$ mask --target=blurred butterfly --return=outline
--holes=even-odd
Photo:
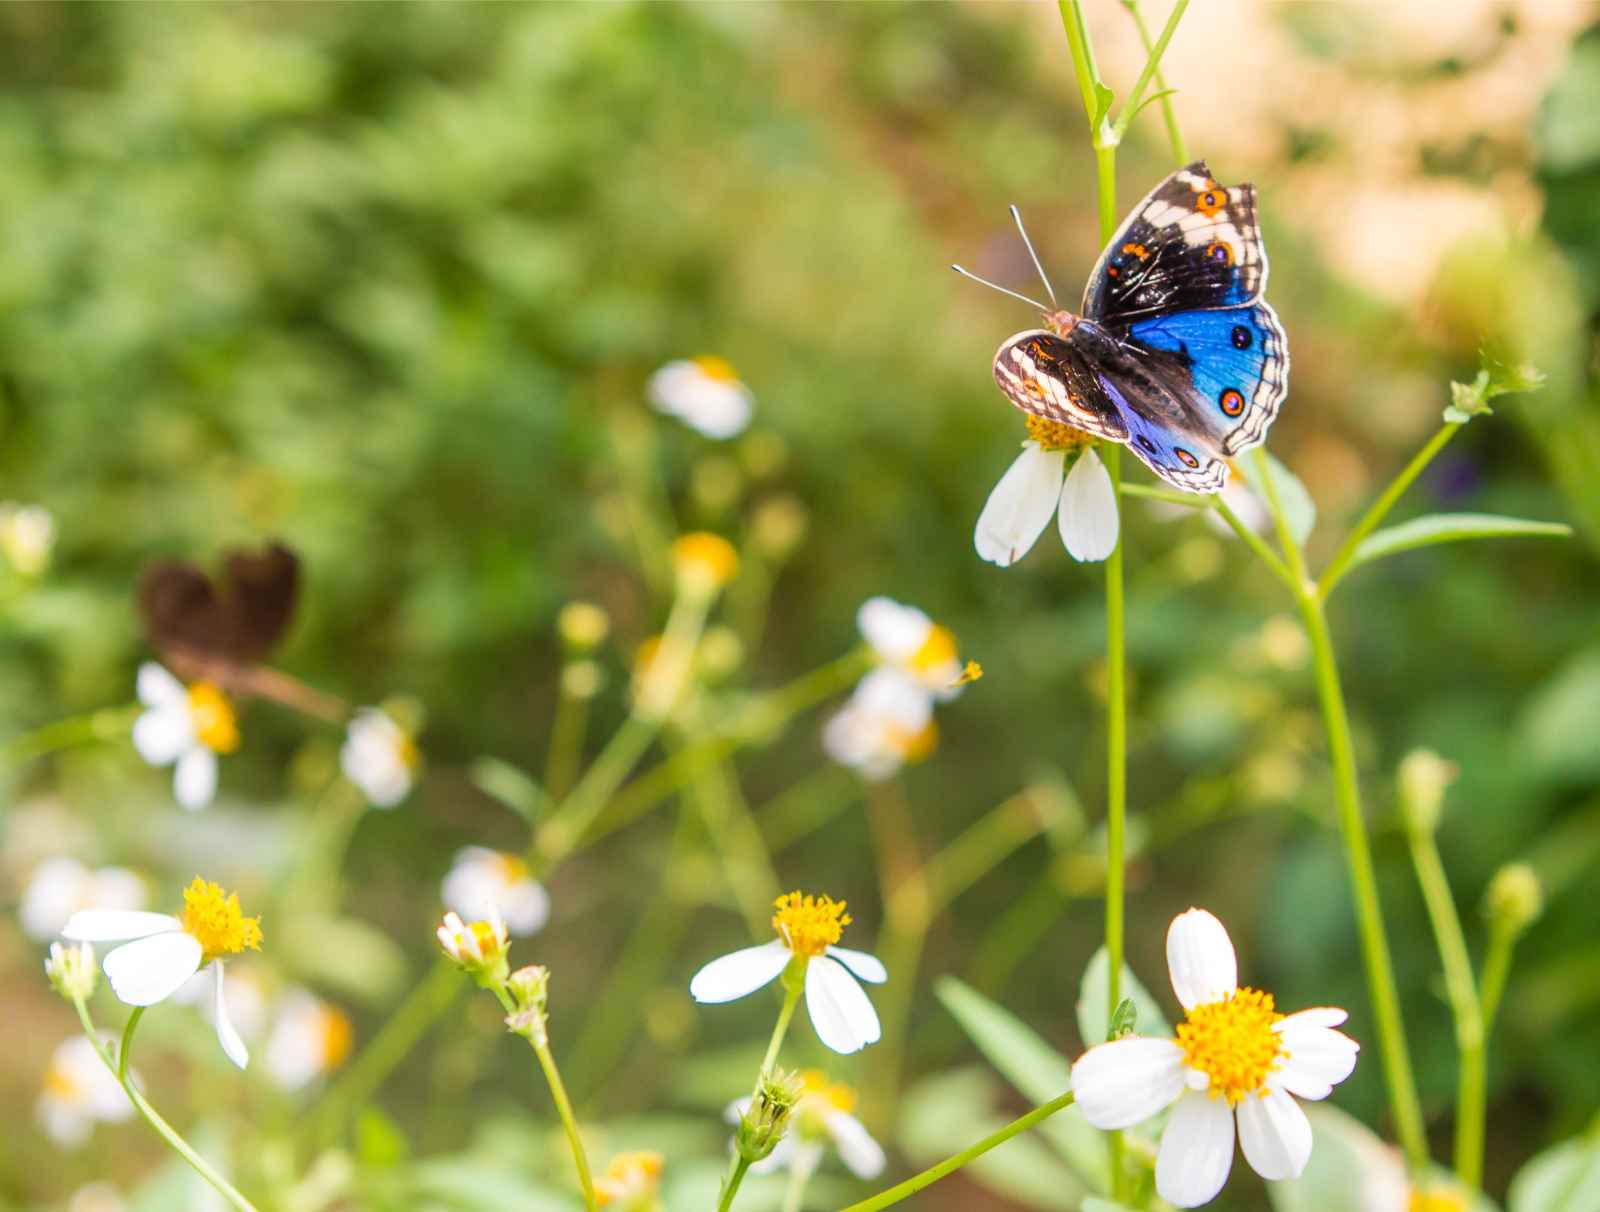
[[[225,553],[221,577],[214,579],[191,562],[162,560],[146,568],[139,583],[138,604],[149,643],[175,672],[186,680],[208,680],[224,684],[237,681],[240,673],[262,662],[281,639],[291,621],[298,594],[300,565],[298,557],[283,544],[273,543],[258,551],[234,550]]]
[[[1256,213],[1254,185],[1221,186],[1201,160],[1169,175],[1136,206],[1106,247],[1087,283],[1080,316],[1061,310],[1014,207],[1013,214],[1051,300],[1051,308],[955,267],[956,271],[1041,309],[1046,327],[1021,332],[1001,344],[992,365],[996,382],[1009,399],[1024,411],[1125,445],[1165,481],[1188,492],[1217,492],[1226,482],[1229,458],[1261,443],[1287,392],[1289,358],[1285,334],[1273,310],[1263,299],[1268,267]]]

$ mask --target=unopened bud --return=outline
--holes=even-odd
[[[56,942],[51,944],[44,968],[52,988],[67,1001],[85,1001],[93,994],[97,981],[96,957],[92,945],[86,942],[67,945]]]
[[[1407,754],[1401,761],[1398,774],[1401,810],[1407,829],[1418,834],[1431,834],[1436,831],[1442,811],[1445,792],[1459,774],[1459,768],[1430,750],[1418,749]]]
[[[518,1007],[504,1019],[508,1029],[514,1034],[522,1036],[540,1048],[548,1044],[547,1013],[549,970],[541,965],[528,965],[513,972],[506,979],[506,987]]]
[[[791,495],[781,495],[766,500],[755,509],[750,518],[750,537],[753,545],[769,560],[778,561],[785,559],[804,539],[809,525],[809,514],[799,499]]]
[[[803,1083],[798,1075],[775,1070],[764,1076],[749,1107],[740,1118],[735,1135],[735,1147],[744,1160],[753,1163],[766,1158],[783,1138],[788,1128],[791,1115],[803,1092]]]
[[[610,619],[606,611],[594,603],[579,600],[568,603],[559,612],[557,618],[557,631],[564,645],[572,652],[580,654],[591,652],[603,643],[609,633]]]
[[[744,658],[744,646],[736,631],[726,626],[717,625],[707,629],[701,639],[697,655],[699,671],[707,680],[716,681],[726,678],[738,669]]]
[[[1491,924],[1519,935],[1541,915],[1543,906],[1542,888],[1535,870],[1527,863],[1513,863],[1502,867],[1493,877],[1485,895],[1484,912]]]
[[[737,572],[739,561],[737,553],[731,544],[719,535],[702,531],[683,535],[674,541],[672,548],[674,566],[682,590],[702,595],[710,595],[728,583]]]
[[[605,685],[605,671],[594,661],[585,659],[572,662],[565,666],[561,673],[561,690],[566,697],[578,700],[588,700],[594,698]]]

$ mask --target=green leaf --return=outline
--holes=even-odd
[[[1095,103],[1095,111],[1091,125],[1092,129],[1099,130],[1102,123],[1106,118],[1114,102],[1115,96],[1112,90],[1097,79],[1094,83]]]
[[[1508,1196],[1508,1212],[1600,1212],[1600,1142],[1592,1137],[1571,1139],[1539,1154],[1529,1161],[1511,1181]]]
[[[1566,524],[1519,519],[1487,514],[1428,514],[1394,526],[1381,529],[1366,538],[1356,549],[1351,568],[1411,549],[1436,544],[1482,538],[1517,537],[1567,537],[1573,530]]]
[[[1101,947],[1086,966],[1081,982],[1076,1011],[1080,1035],[1086,1048],[1107,1040],[1109,1033],[1107,1011],[1109,972],[1109,958],[1105,948]],[[1172,1032],[1158,1004],[1128,967],[1123,964],[1119,994],[1133,1003],[1135,1011],[1134,1034],[1152,1037],[1170,1036]]]
[[[538,782],[518,767],[493,757],[480,757],[473,762],[468,771],[469,780],[480,790],[532,824],[545,814],[550,806],[550,799]]]
[[[359,919],[302,913],[289,918],[276,927],[273,944],[276,953],[285,960],[300,978],[314,984],[322,984],[366,1005],[382,1005],[399,994],[411,973],[404,950],[388,935]]]

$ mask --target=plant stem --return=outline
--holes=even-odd
[[[1242,521],[1222,498],[1219,493],[1210,497],[1217,512],[1234,532],[1266,565],[1292,593],[1298,593],[1300,584],[1283,561],[1271,549],[1264,540]]]
[[[583,750],[589,711],[588,697],[567,693],[567,679],[564,675],[560,680],[555,714],[552,724],[545,769],[544,792],[559,803],[570,790]]]
[[[536,1040],[531,1041],[564,1128],[573,1157],[586,1207],[593,1212],[599,1207],[586,1154],[568,1095],[547,1042]]]
[[[745,1175],[751,1163],[747,1159],[736,1153],[732,1162],[729,1175],[725,1180],[720,1193],[717,1212],[726,1212],[730,1208]]]
[[[1132,90],[1120,109],[1118,119],[1113,128],[1115,139],[1118,143],[1136,115],[1145,90],[1153,77],[1157,75],[1160,61],[1190,0],[1175,0],[1174,6],[1161,33],[1153,47],[1149,47],[1146,63]],[[1180,163],[1184,158],[1180,154]]]
[[[239,1212],[257,1212],[255,1206],[203,1158],[148,1102],[129,1077],[128,1062],[134,1030],[143,1013],[144,1007],[135,1008],[124,1030],[117,1056],[113,1058],[103,1043],[90,1017],[86,1004],[82,998],[73,998],[72,1002],[84,1031],[102,1062],[117,1080],[134,1107],[145,1120],[183,1160]]]
[[[1499,923],[1493,923],[1491,929],[1479,981],[1479,995],[1485,1038],[1492,1032],[1509,973],[1514,947],[1518,937],[1518,931]]]
[[[1158,69],[1153,78],[1158,91],[1163,94],[1159,102],[1175,160],[1180,166],[1189,163],[1189,154],[1177,120],[1175,110],[1162,73]],[[1154,56],[1154,49],[1150,34],[1137,0],[1122,0],[1136,26],[1147,55]]]
[[[789,1178],[784,1197],[781,1212],[801,1212],[805,1189],[814,1171],[813,1167],[802,1163],[797,1159],[791,1163]]]
[[[978,1157],[1009,1140],[1071,1104],[1075,1095],[1070,1091],[1034,1109],[964,1150],[897,1185],[868,1199],[848,1206],[841,1212],[878,1212],[920,1191],[933,1183],[963,1167]]]
[[[772,1072],[784,1038],[804,988],[804,970],[795,959],[780,977],[785,993],[785,998],[752,1091],[752,1107],[758,1097],[762,1086]],[[718,1212],[727,1212],[751,1163],[736,1148],[728,1175],[724,1181],[718,1205]]]

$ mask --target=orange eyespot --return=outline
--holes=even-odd
[[[1190,452],[1182,448],[1174,448],[1174,452],[1179,459],[1186,466],[1192,469],[1198,468],[1199,464],[1199,460]]]
[[[1130,242],[1123,245],[1121,251],[1125,254],[1132,255],[1142,261],[1148,259],[1149,255],[1149,251],[1147,247],[1141,243],[1134,243]]]
[[[1215,215],[1227,205],[1227,192],[1219,188],[1213,188],[1198,194],[1196,198],[1196,209],[1208,217]]]
[[[1226,267],[1232,267],[1234,263],[1234,255],[1231,246],[1225,242],[1213,241],[1204,248],[1204,256]]]
[[[1230,388],[1225,390],[1220,394],[1219,403],[1222,410],[1228,417],[1238,417],[1244,409],[1244,398],[1238,390]]]

